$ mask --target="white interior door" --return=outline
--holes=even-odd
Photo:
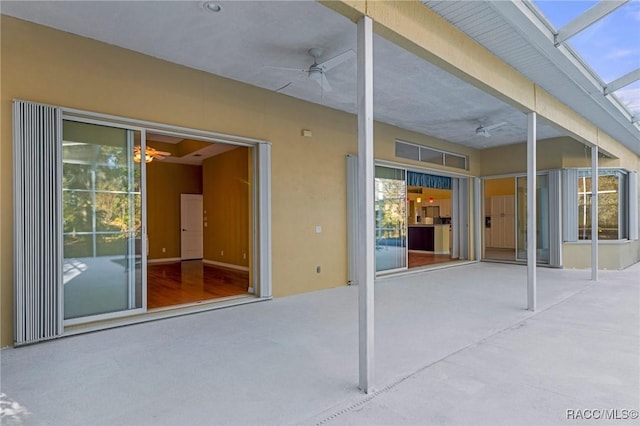
[[[203,259],[203,198],[201,194],[181,194],[181,260],[199,259]]]

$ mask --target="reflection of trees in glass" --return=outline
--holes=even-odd
[[[598,231],[599,239],[618,239],[619,221],[619,176],[615,175],[601,175],[598,179]],[[590,176],[582,176],[578,178],[578,207],[579,239],[591,239],[591,194],[592,188]]]
[[[141,228],[140,165],[131,161],[132,152],[127,152],[126,146],[110,146],[76,142],[63,147],[63,208],[65,240],[65,257],[68,251],[75,256],[92,255],[91,241],[77,233],[109,232],[96,240],[98,254],[112,252],[107,248],[111,245],[121,246],[128,237],[130,231],[139,234]],[[129,169],[128,163],[133,165],[133,170]]]
[[[376,178],[375,182],[376,186],[376,192],[375,196],[376,200],[375,206],[376,212],[376,235],[378,239],[383,238],[404,238],[404,224],[406,216],[406,185],[404,181],[390,179]]]

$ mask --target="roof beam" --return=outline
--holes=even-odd
[[[609,83],[604,87],[603,91],[604,95],[608,95],[628,85],[640,80],[640,67],[628,73]]]
[[[572,37],[606,16],[625,4],[631,0],[602,0],[582,14],[558,30],[558,32],[555,36],[555,45],[557,46],[563,43]]]

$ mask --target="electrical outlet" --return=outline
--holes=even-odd
[[[221,257],[222,256],[224,256],[224,252],[222,249],[220,252]]]
[[[317,266],[316,268],[316,272],[319,273],[321,273],[321,266]]]
[[[166,249],[164,246],[162,249],[162,253],[166,253]]]
[[[246,259],[246,253],[243,253],[243,259]]]

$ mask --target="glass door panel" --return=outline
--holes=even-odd
[[[536,184],[536,193],[537,239],[536,243],[537,251],[537,263],[549,264],[550,256],[549,200],[549,180],[547,174],[537,175]],[[516,222],[517,248],[516,253],[518,261],[527,261],[527,176],[520,176],[515,179],[517,179],[517,197],[516,201],[517,215]]]
[[[142,308],[141,241],[141,164],[134,161],[134,145],[140,144],[141,136],[139,131],[64,120],[63,126],[63,223],[64,259],[63,271],[64,293],[64,319],[69,320]]]
[[[405,176],[405,171],[391,168],[377,166],[375,182],[375,210],[376,224],[375,235],[376,271],[388,271],[407,267],[407,249],[406,245],[407,227],[406,218],[407,196]]]

